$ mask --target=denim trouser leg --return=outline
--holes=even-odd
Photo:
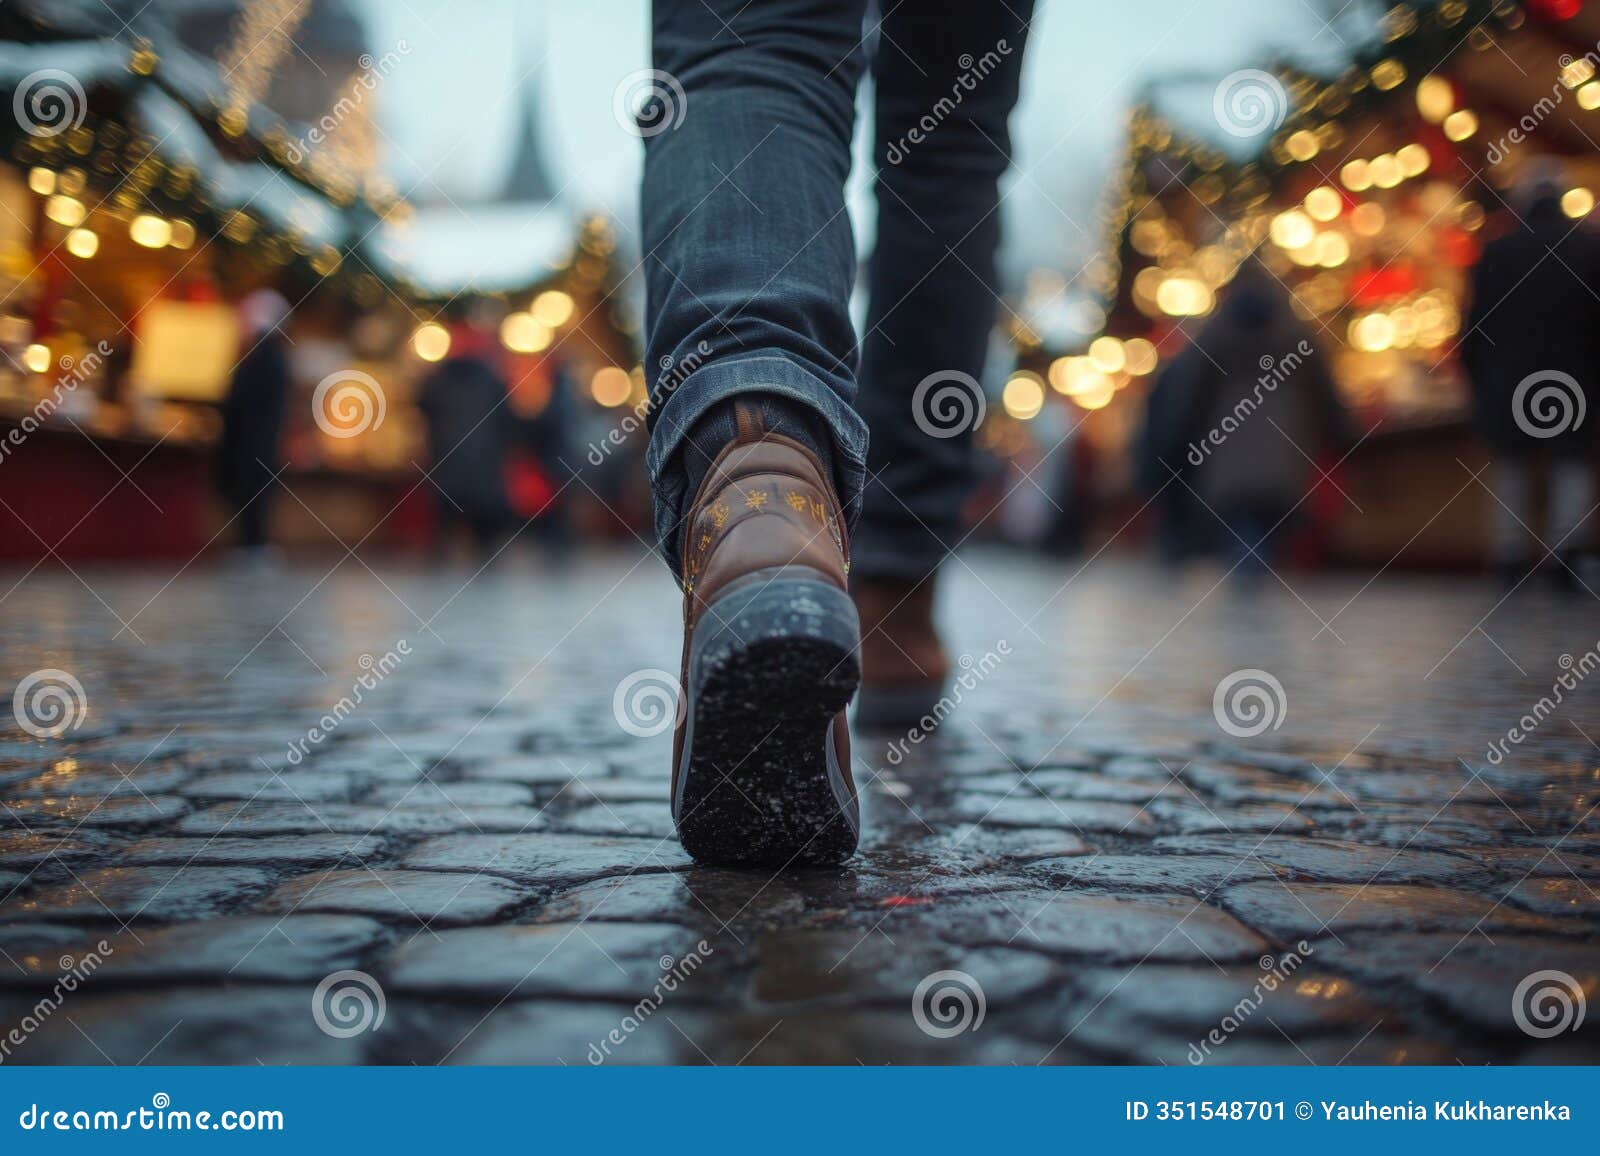
[[[930,575],[961,536],[961,509],[975,481],[970,424],[952,437],[938,437],[951,427],[936,420],[915,421],[912,401],[919,384],[931,375],[953,371],[979,379],[998,304],[995,252],[999,239],[998,183],[1009,162],[1008,118],[1016,102],[1031,0],[922,0],[888,6],[873,66],[875,84],[877,240],[868,275],[870,302],[863,348],[860,409],[870,429],[869,476],[853,560],[853,573],[918,580]]]
[[[857,261],[842,190],[849,170],[855,94],[862,68],[863,0],[655,0],[652,53],[664,93],[681,86],[681,108],[667,109],[663,128],[648,124],[642,203],[648,321],[646,367],[651,377],[650,442],[647,460],[654,496],[657,539],[675,573],[678,568],[678,521],[686,487],[680,455],[700,452],[684,436],[707,409],[745,391],[780,394],[817,409],[833,434],[835,467],[845,491],[840,496],[852,521],[859,508],[866,450],[866,425],[855,411],[855,338],[847,310]]]

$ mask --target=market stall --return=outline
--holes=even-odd
[[[1470,273],[1485,238],[1507,225],[1507,189],[1532,156],[1559,156],[1572,184],[1562,204],[1577,229],[1586,227],[1600,173],[1594,138],[1600,98],[1600,11],[1577,0],[1526,3],[1421,0],[1389,7],[1375,36],[1341,72],[1322,76],[1286,63],[1219,76],[1171,77],[1151,86],[1129,120],[1127,153],[1105,196],[1106,254],[1088,270],[1101,332],[1079,348],[1054,348],[1021,318],[1015,331],[1028,391],[1060,393],[1088,417],[1084,424],[1112,460],[1126,460],[1153,377],[1215,309],[1244,260],[1258,257],[1289,295],[1365,436],[1338,474],[1348,500],[1321,505],[1324,553],[1336,560],[1369,564],[1463,565],[1482,558],[1482,492],[1458,493],[1485,456],[1467,425],[1468,389],[1458,358]]]

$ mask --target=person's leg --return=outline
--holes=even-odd
[[[1549,543],[1559,556],[1587,550],[1592,545],[1593,509],[1595,502],[1595,466],[1585,458],[1563,458],[1553,461],[1550,477]]]
[[[874,56],[877,240],[868,271],[869,298],[859,406],[871,432],[861,534],[852,572],[865,576],[919,580],[930,575],[961,535],[960,513],[973,481],[973,420],[978,399],[943,390],[965,390],[950,374],[979,379],[999,302],[995,255],[1000,236],[999,182],[1010,161],[1009,116],[1017,100],[1031,0],[1008,3],[927,0],[888,7]]]
[[[648,367],[653,377],[648,458],[659,544],[685,587],[685,633],[671,795],[674,824],[685,849],[699,861],[776,866],[838,862],[855,851],[860,827],[844,713],[859,679],[857,615],[845,590],[849,532],[864,469],[866,427],[854,410],[854,336],[847,309],[856,259],[842,192],[849,165],[864,0],[657,0],[654,19],[655,83],[668,97],[641,126],[648,135],[643,205],[647,273]]]
[[[265,547],[269,540],[269,491],[263,488],[262,492],[246,497],[238,512],[239,544],[241,548],[254,551]]]
[[[1493,568],[1504,578],[1515,580],[1525,574],[1528,561],[1528,533],[1525,527],[1532,520],[1532,480],[1528,462],[1518,459],[1500,459],[1492,467],[1492,493],[1495,500],[1490,501],[1490,561]]]
[[[961,511],[976,481],[973,440],[982,401],[979,383],[999,300],[995,256],[1000,234],[998,182],[1009,164],[1008,118],[1018,96],[1024,41],[1033,4],[926,0],[887,6],[874,56],[877,238],[868,273],[869,303],[863,345],[861,410],[871,432],[867,483],[851,585],[861,617],[863,682],[857,721],[864,727],[898,729],[936,704],[948,674],[948,661],[934,629],[934,573],[961,536]]]
[[[807,444],[828,464],[851,522],[858,503],[866,450],[866,427],[854,410],[855,335],[847,311],[857,258],[842,192],[849,168],[865,0],[656,0],[653,21],[654,90],[660,97],[639,123],[646,145],[642,208],[647,294],[647,367],[653,378],[648,457],[659,545],[676,573],[684,507],[716,453],[736,436],[732,400],[753,397],[767,426]]]
[[[1556,556],[1557,578],[1564,585],[1576,590],[1590,583],[1583,575],[1593,540],[1595,489],[1595,466],[1588,459],[1577,457],[1559,457],[1551,464],[1548,530],[1548,541]]]

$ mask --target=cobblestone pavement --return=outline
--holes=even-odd
[[[983,553],[951,566],[942,606],[965,673],[956,711],[931,733],[857,738],[868,830],[862,853],[843,869],[771,876],[691,867],[672,836],[666,794],[670,709],[650,693],[677,663],[677,597],[657,563],[641,555],[593,555],[548,574],[523,561],[478,576],[361,563],[253,579],[218,571],[37,570],[4,575],[3,689],[20,688],[0,749],[0,1060],[25,1063],[962,1062],[1362,1063],[1595,1061],[1598,1014],[1573,1029],[1600,971],[1600,689],[1597,603],[1522,590],[1508,599],[1478,580],[1296,575],[1244,595],[1200,572],[1177,581],[1127,563],[1070,564]]]

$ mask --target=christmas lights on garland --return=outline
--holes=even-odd
[[[1129,113],[1127,148],[1109,183],[1097,217],[1109,244],[1085,271],[1084,281],[1105,310],[1113,308],[1121,281],[1122,252],[1137,214],[1155,198],[1148,175],[1152,167],[1183,183],[1201,203],[1238,218],[1268,201],[1279,177],[1342,142],[1343,123],[1425,83],[1462,45],[1479,52],[1494,45],[1496,33],[1522,28],[1529,10],[1548,20],[1567,19],[1581,9],[1581,0],[1518,3],[1513,0],[1413,0],[1393,5],[1383,17],[1378,44],[1336,78],[1325,82],[1284,66],[1271,70],[1287,97],[1287,113],[1258,158],[1239,163],[1204,141],[1185,135],[1144,102]],[[1464,140],[1476,128],[1469,111],[1457,110],[1463,120],[1442,125],[1448,137]],[[1020,324],[1013,327],[1013,339],[1021,353],[1037,352],[1039,339]],[[1241,235],[1232,238],[1246,251],[1263,238]]]

